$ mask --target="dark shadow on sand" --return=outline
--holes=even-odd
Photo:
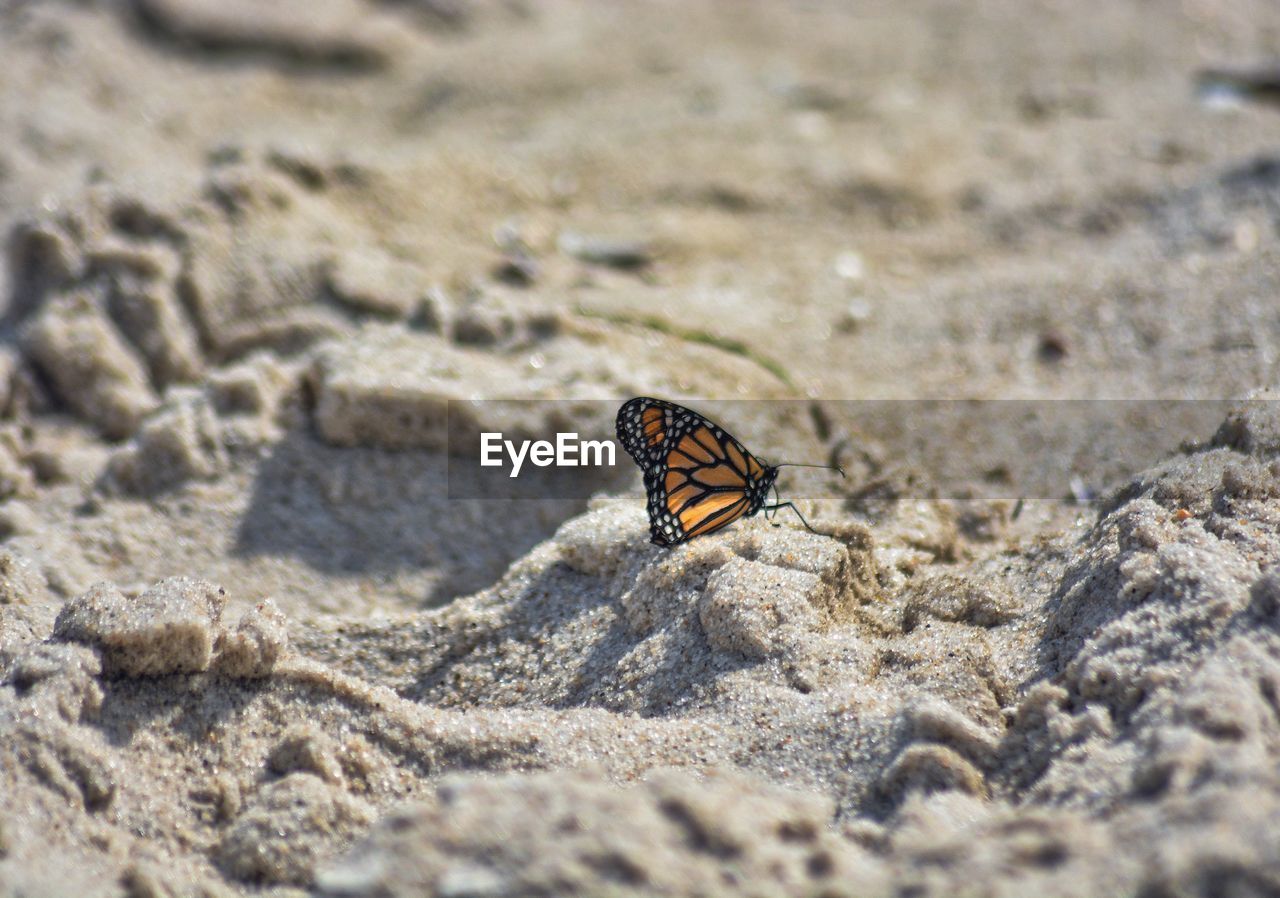
[[[442,575],[422,603],[428,606],[487,587],[503,574],[512,562],[552,535],[563,521],[584,511],[585,499],[500,500],[449,499],[447,460],[442,454],[423,451],[393,451],[360,447],[338,449],[305,432],[294,432],[273,447],[270,456],[259,465],[248,509],[240,522],[233,551],[237,556],[284,555],[296,558],[327,574],[354,575],[433,569]]]

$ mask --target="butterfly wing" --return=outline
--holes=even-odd
[[[616,431],[619,441],[643,471],[659,463],[663,456],[663,449],[678,413],[690,411],[672,403],[646,397],[638,397],[627,402],[620,408],[616,421]]]
[[[720,529],[737,519],[759,511],[772,478],[769,472],[741,443],[713,422],[694,411],[663,400],[640,397],[623,404],[617,419],[617,438],[643,471],[653,543],[668,547]]]

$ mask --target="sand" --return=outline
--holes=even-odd
[[[1195,100],[1197,70],[1266,61],[1280,22],[1269,3],[710,3],[329,0],[282,4],[110,0],[0,4],[0,297],[0,896],[912,895],[1212,896],[1280,893],[1280,502],[1280,255],[1275,112],[1260,104],[1216,111]],[[785,468],[782,487],[820,533],[756,517],[669,551],[650,545],[638,470],[585,474],[573,496],[541,501],[450,498],[451,406],[469,440],[479,430],[612,432],[609,410],[635,394],[696,401],[764,457],[841,462],[849,476]],[[860,405],[856,400],[1017,399],[1042,417],[992,439],[975,406]],[[1135,399],[1095,434],[1052,402]]]

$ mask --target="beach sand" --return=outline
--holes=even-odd
[[[1268,3],[711,3],[330,0],[280,3],[110,0],[0,4],[0,297],[0,896],[419,895],[1212,896],[1280,893],[1280,429],[1280,162],[1275,109],[1207,109],[1193,94],[1195,72],[1274,57],[1280,14]],[[607,437],[610,409],[634,394],[690,400],[764,457],[843,464],[849,476],[786,468],[781,485],[819,532],[757,516],[670,550],[651,546],[638,470],[584,474],[578,499],[451,499],[447,408],[466,409],[468,431],[567,428]],[[921,400],[1019,399],[1045,421],[995,440],[962,403],[928,414]],[[1111,431],[1077,428],[1057,400],[1090,399]]]

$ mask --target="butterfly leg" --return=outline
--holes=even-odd
[[[768,511],[776,512],[784,508],[790,508],[799,518],[806,529],[815,534],[823,535],[810,526],[807,521],[797,508],[792,502],[788,501],[789,502],[764,506],[762,510],[766,512],[766,519]],[[772,522],[774,527],[782,526],[778,523]]]

